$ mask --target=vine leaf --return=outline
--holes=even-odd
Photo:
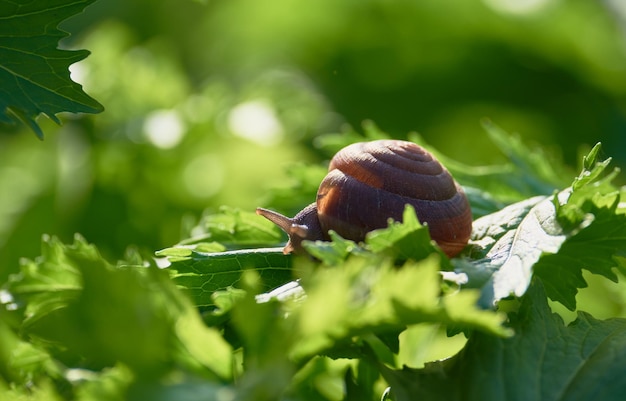
[[[626,319],[597,320],[585,312],[579,312],[577,320],[566,327],[558,315],[551,313],[540,281],[535,280],[526,293],[519,311],[512,321],[515,336],[508,338],[498,338],[476,331],[461,352],[448,360],[427,364],[424,369],[411,369],[393,370],[383,366],[384,376],[390,385],[397,401],[420,399],[445,400],[479,399],[484,400],[587,400],[591,399],[622,400],[626,391],[626,383],[623,379],[623,361],[626,356]]]
[[[59,124],[57,113],[66,111],[71,112],[97,113],[103,111],[103,106],[84,92],[81,86],[71,80],[68,67],[88,56],[89,52],[85,50],[70,51],[57,48],[58,41],[69,35],[56,27],[60,22],[80,12],[95,0],[60,0],[21,2],[0,0],[0,122],[9,123],[19,120],[28,125],[41,140],[44,134],[35,119],[41,112]]]

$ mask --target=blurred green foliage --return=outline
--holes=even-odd
[[[16,270],[18,258],[38,256],[41,234],[50,232],[67,242],[78,231],[106,255],[118,258],[131,243],[148,252],[177,243],[195,225],[203,210],[217,210],[222,204],[249,210],[278,198],[283,211],[294,211],[307,201],[295,198],[291,206],[269,189],[287,186],[294,178],[288,171],[301,162],[322,163],[329,155],[314,145],[319,134],[342,131],[346,123],[358,130],[367,118],[397,138],[416,130],[443,154],[472,166],[499,163],[507,160],[490,141],[478,121],[487,116],[507,130],[519,132],[525,142],[541,146],[556,160],[563,158],[574,169],[581,153],[600,140],[619,165],[626,165],[626,12],[618,0],[605,2],[542,0],[526,1],[462,0],[428,1],[324,0],[309,3],[292,0],[232,0],[196,1],[100,0],[61,27],[73,34],[63,46],[90,49],[92,55],[72,68],[72,77],[106,108],[100,116],[62,116],[62,127],[40,118],[46,138],[42,144],[23,128],[0,125],[0,278]]]

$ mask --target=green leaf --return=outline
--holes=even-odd
[[[605,174],[611,158],[601,161],[597,160],[600,149],[599,142],[590,152],[587,156],[583,157],[583,168],[579,175],[575,178],[571,186],[571,190],[560,199],[555,197],[554,203],[558,213],[558,217],[561,224],[566,227],[572,227],[589,217],[589,208],[594,207],[611,207],[613,203],[618,202],[621,197],[618,190],[612,183],[619,173],[620,170],[616,168],[612,172]]]
[[[242,274],[245,270],[253,270],[258,272],[262,281],[262,291],[267,291],[286,283],[292,279],[291,266],[291,257],[283,254],[282,248],[266,248],[232,251],[217,253],[207,253],[196,251],[193,246],[183,248],[179,253],[171,249],[160,251],[159,255],[175,255],[171,260],[171,265],[168,269],[174,283],[183,288],[189,294],[196,305],[203,308],[216,307],[214,295],[217,291],[226,290],[230,287],[239,287]],[[180,256],[184,253],[189,256]]]
[[[444,253],[434,246],[429,234],[428,228],[420,224],[416,214],[415,210],[412,206],[407,205],[403,213],[402,222],[396,222],[390,221],[388,228],[373,231],[368,234],[365,241],[369,249],[374,253],[390,255],[400,260],[420,260],[425,258],[432,253],[439,251],[440,255]]]
[[[616,213],[617,202],[620,198],[615,198],[615,203],[607,207],[598,207],[589,201],[589,211],[593,217],[592,221],[573,236],[567,239],[557,254],[543,256],[534,267],[535,273],[544,283],[548,296],[553,300],[561,303],[570,310],[576,310],[576,301],[575,297],[579,289],[588,286],[582,275],[582,270],[586,269],[592,273],[601,275],[617,283],[618,277],[612,268],[618,268],[626,274],[626,265],[620,263],[613,258],[626,253],[626,215]]]
[[[346,371],[345,380],[346,394],[345,401],[358,401],[371,399],[371,394],[374,394],[374,390],[375,382],[378,378],[378,370],[371,366],[371,364],[364,360],[360,360],[358,366],[358,374],[356,379],[353,372],[350,368]]]
[[[168,373],[174,365],[211,379],[231,377],[231,348],[215,329],[204,326],[195,308],[172,283],[166,272],[153,266],[135,266],[115,267],[103,259],[94,247],[77,237],[73,245],[65,246],[54,238],[44,238],[42,257],[23,265],[20,274],[12,277],[7,288],[14,297],[16,303],[24,312],[25,318],[20,327],[21,332],[49,351],[53,357],[70,366],[79,360],[96,370],[122,363],[142,378],[158,378]],[[54,305],[54,308],[41,306]]]
[[[477,290],[464,290],[441,296],[440,256],[434,254],[420,262],[408,261],[400,269],[394,264],[392,259],[376,257],[351,257],[343,265],[333,268],[319,268],[303,276],[301,282],[306,294],[306,300],[297,299],[298,307],[290,308],[289,318],[295,320],[300,331],[296,337],[297,342],[291,351],[295,360],[313,355],[350,339],[359,334],[368,333],[383,334],[390,331],[395,332],[407,325],[428,322],[444,323],[466,328],[483,330],[499,335],[507,335],[508,331],[502,327],[502,315],[476,307],[479,294]]]
[[[350,371],[354,363],[348,360],[334,360],[328,357],[320,356],[313,359],[298,371],[294,376],[290,386],[289,396],[282,399],[314,401],[350,400],[350,397],[345,394],[343,382],[345,382],[346,371]],[[375,379],[378,379],[379,373],[375,370]],[[370,397],[359,399],[369,401]],[[346,388],[348,394],[351,390]]]
[[[260,279],[256,271],[246,271],[243,276],[242,285],[247,294],[232,310],[232,323],[243,344],[246,372],[238,381],[238,386],[240,393],[238,399],[245,400],[279,400],[292,379],[296,367],[288,357],[288,350],[297,333],[291,329],[281,310],[281,304],[275,301],[259,303],[253,294],[258,293],[260,289]]]
[[[459,400],[579,400],[600,399],[608,401],[621,400],[626,392],[626,383],[623,379],[623,361],[626,356],[626,319],[597,320],[585,313],[579,312],[577,320],[566,327],[559,316],[550,312],[541,284],[537,281],[525,295],[518,314],[511,322],[516,335],[509,338],[497,338],[485,333],[474,333],[461,353],[450,359],[429,364],[423,369],[412,369],[394,370],[383,367],[383,375],[390,384],[396,401],[421,399],[454,401]]]
[[[581,173],[574,181],[572,188],[575,190],[597,179],[611,161],[610,157],[600,163],[598,160],[599,153],[602,145],[598,142],[583,159],[583,168]]]
[[[0,374],[5,381],[22,385],[27,385],[33,378],[42,375],[53,377],[59,377],[61,374],[60,369],[54,362],[48,353],[28,342],[21,340],[16,333],[13,332],[5,320],[7,311],[2,311],[0,314],[0,345]]]
[[[626,253],[626,215],[624,205],[620,210],[621,192],[611,183],[618,174],[618,168],[604,175],[611,159],[599,160],[600,144],[597,144],[583,159],[583,168],[579,176],[575,178],[571,188],[553,199],[559,223],[572,233],[568,236],[559,253],[542,257],[535,267],[536,274],[544,283],[548,297],[575,311],[577,289],[588,286],[582,275],[583,269],[617,282],[618,278],[612,268],[626,272],[626,266],[616,259]]]
[[[266,219],[259,216],[252,212],[241,211],[235,208],[221,207],[219,213],[209,214],[203,217],[197,227],[192,230],[194,233],[193,237],[180,243],[180,245],[185,245],[196,244],[200,242],[216,242],[221,244],[230,249],[244,247],[248,248],[261,246],[265,246],[278,243],[282,238],[280,230],[272,223]]]
[[[350,254],[358,254],[368,252],[353,241],[345,239],[335,232],[331,230],[329,233],[330,241],[303,241],[303,246],[309,254],[323,263],[329,266],[335,266],[345,261]]]
[[[97,373],[89,370],[75,369],[68,374],[70,381],[76,385],[77,400],[117,401],[125,398],[128,388],[132,381],[133,376],[131,371],[126,367],[119,364],[113,367],[105,369]]]
[[[373,258],[377,255],[385,255],[399,262],[405,261],[409,259],[421,260],[433,253],[445,254],[431,241],[427,227],[420,224],[413,206],[407,205],[403,213],[402,222],[389,221],[388,227],[369,232],[363,244],[357,244],[353,241],[342,238],[336,233],[330,230],[331,241],[304,241],[303,245],[309,254],[329,266],[339,265],[351,255],[368,255]],[[447,271],[450,266],[447,262],[447,258],[443,257],[443,262]]]
[[[551,197],[534,197],[507,207],[497,212],[474,221],[472,239],[474,260],[464,260],[454,261],[457,271],[468,274],[470,287],[482,288],[482,305],[489,306],[510,295],[522,296],[535,273],[542,279],[550,298],[561,303],[571,310],[575,309],[577,288],[585,287],[586,283],[582,276],[582,268],[616,281],[618,276],[611,270],[615,267],[625,268],[613,259],[626,251],[626,215],[619,210],[620,193],[611,183],[618,171],[602,176],[609,160],[597,161],[599,146],[595,146],[584,160],[585,167],[570,187]]]
[[[337,399],[337,395],[327,398],[318,398],[320,393],[310,389],[312,383],[333,382],[332,378],[344,378],[347,365],[331,375],[328,370],[313,372],[305,368],[320,362],[320,355],[326,355],[335,360],[379,358],[393,364],[394,356],[388,341],[380,340],[388,336],[396,335],[408,325],[430,322],[449,324],[469,329],[482,330],[497,335],[511,335],[503,325],[504,314],[476,307],[478,291],[464,290],[442,295],[439,256],[435,254],[421,262],[409,261],[403,266],[397,266],[391,259],[372,256],[351,256],[339,266],[329,267],[320,266],[298,267],[302,274],[301,281],[305,295],[280,297],[263,297],[263,302],[251,295],[258,291],[259,279],[254,270],[244,272],[241,285],[247,292],[245,298],[236,302],[231,312],[233,319],[231,323],[243,344],[246,370],[239,379],[237,387],[240,399],[277,399],[286,393],[316,395],[315,399]],[[371,365],[369,373],[359,364],[359,387],[371,387],[378,376],[371,361],[366,360]],[[327,389],[323,394],[334,393]],[[296,371],[303,366],[304,371]]]
[[[194,308],[190,307],[186,307],[176,316],[175,333],[182,346],[186,352],[179,357],[185,358],[187,362],[191,364],[196,363],[201,366],[211,369],[219,377],[224,379],[232,377],[232,349],[226,342],[219,331],[206,327]]]
[[[82,289],[82,281],[80,272],[68,258],[68,253],[72,252],[84,254],[97,258],[97,250],[85,242],[82,238],[77,236],[73,244],[68,246],[64,245],[55,237],[44,236],[42,243],[42,256],[35,261],[23,260],[20,269],[20,274],[11,276],[8,283],[8,288],[18,304],[26,303],[23,325],[26,327],[37,322],[40,318],[68,305],[70,301],[76,299]]]
[[[489,120],[483,120],[483,126],[490,138],[499,148],[514,167],[520,189],[524,192],[531,194],[546,194],[551,192],[557,187],[554,185],[564,184],[562,175],[562,171],[556,170],[556,167],[552,161],[540,148],[531,150],[523,144],[520,138],[509,134]]]
[[[180,245],[160,250],[155,252],[156,257],[165,257],[171,262],[181,261],[189,259],[193,255],[194,251],[205,253],[214,253],[226,251],[226,248],[221,244],[217,242],[207,243],[202,242],[192,245]]]
[[[89,53],[85,51],[75,51],[61,50],[57,48],[58,41],[68,35],[56,28],[60,22],[80,12],[95,0],[59,0],[27,2],[17,2],[2,0],[0,4],[0,68],[0,122],[10,122],[17,118],[27,123],[39,137],[43,139],[43,133],[35,121],[36,116],[43,113],[58,123],[56,114],[62,111],[92,113],[98,113],[104,109],[99,103],[84,93],[81,86],[71,80],[68,67],[72,64],[85,58]]]
[[[551,199],[543,197],[534,197],[507,207],[500,211],[480,218],[473,223],[472,243],[477,247],[473,251],[481,253],[488,249],[483,258],[471,261],[472,269],[466,269],[464,262],[456,263],[457,269],[469,274],[472,286],[477,285],[483,288],[481,302],[486,308],[511,295],[520,296],[524,294],[532,278],[532,270],[534,265],[545,252],[556,253],[566,238],[556,219],[555,209]],[[487,278],[487,282],[479,282],[476,278],[476,272],[483,278]]]

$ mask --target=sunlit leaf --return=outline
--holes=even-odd
[[[571,187],[551,197],[534,197],[507,207],[498,212],[482,217],[474,222],[472,239],[474,260],[455,261],[458,270],[468,274],[470,287],[482,287],[482,304],[486,306],[494,304],[510,295],[519,297],[524,294],[535,273],[542,279],[549,297],[574,311],[576,305],[575,298],[578,288],[586,287],[586,283],[582,276],[582,268],[617,282],[617,277],[612,270],[615,266],[625,271],[624,266],[613,260],[617,256],[626,252],[626,216],[618,210],[620,193],[611,183],[617,172],[602,176],[609,159],[601,162],[596,160],[599,149],[597,145],[584,160],[584,168]]]
[[[255,247],[278,243],[281,239],[281,232],[274,224],[252,212],[248,212],[237,209],[226,207],[222,207],[219,213],[209,214],[202,219],[195,230],[194,236],[182,242],[181,245],[191,244],[195,244],[199,242],[216,242],[228,247],[236,248],[245,247]]]
[[[483,258],[470,262],[474,265],[473,272],[487,271],[492,273],[482,277],[489,279],[483,286],[483,303],[487,306],[511,295],[520,296],[524,294],[531,280],[534,265],[544,253],[557,253],[561,244],[565,241],[566,237],[556,220],[556,212],[551,199],[543,197],[536,197],[525,201],[514,204],[498,212],[486,216],[474,222],[473,229],[473,242],[484,249],[489,249]]]
[[[82,288],[82,281],[80,271],[68,258],[67,251],[87,254],[97,257],[97,251],[80,237],[76,238],[74,244],[67,246],[61,243],[57,238],[45,236],[42,242],[42,256],[37,260],[23,260],[20,274],[10,278],[8,285],[11,292],[20,306],[26,303],[24,325],[35,324],[41,318],[56,310],[67,306],[71,300],[75,300]]]
[[[43,255],[35,261],[25,264],[20,274],[12,277],[7,288],[13,296],[19,312],[23,310],[25,318],[20,327],[22,334],[39,339],[38,343],[55,345],[45,347],[52,356],[68,363],[76,359],[82,359],[94,369],[103,369],[122,363],[143,377],[157,378],[169,372],[173,363],[209,378],[228,378],[231,374],[231,348],[215,329],[204,326],[196,310],[171,282],[167,273],[152,266],[135,266],[115,267],[102,258],[96,249],[77,236],[73,245],[64,245],[55,238],[45,238],[43,242]],[[40,307],[51,304],[56,307]]]
[[[598,207],[589,201],[589,212],[593,216],[593,220],[576,234],[567,239],[563,244],[559,253],[550,255],[544,255],[534,267],[535,273],[544,283],[548,295],[551,299],[559,302],[571,310],[576,310],[576,301],[575,297],[579,289],[588,286],[582,275],[583,269],[603,276],[617,283],[618,277],[613,268],[619,268],[622,273],[626,273],[626,265],[618,262],[615,257],[626,254],[626,215],[616,213],[617,203],[618,198],[614,198],[616,202],[612,206],[604,207]]]
[[[441,282],[439,258],[436,254],[420,262],[409,261],[400,268],[394,266],[393,260],[374,257],[352,257],[337,269],[327,268],[318,270],[302,279],[302,285],[306,293],[306,298],[297,309],[291,310],[289,317],[295,319],[301,332],[292,352],[295,357],[300,358],[333,346],[336,341],[349,339],[356,334],[367,332],[384,333],[389,330],[394,331],[407,325],[423,322],[437,322],[482,330],[501,335],[509,333],[502,326],[502,316],[475,306],[479,296],[478,290],[467,290],[441,297]]]
[[[429,364],[423,369],[383,370],[383,374],[390,384],[396,401],[413,400],[425,397],[431,400],[530,400],[586,400],[590,399],[621,400],[626,390],[626,382],[622,379],[623,361],[626,356],[626,319],[597,320],[582,311],[577,320],[566,327],[559,316],[551,313],[540,283],[536,283],[525,295],[519,312],[513,320],[512,326],[516,334],[510,338],[498,338],[482,333],[474,333],[461,353],[448,360]]]
[[[432,253],[436,252],[436,248],[431,241],[427,226],[422,226],[418,220],[415,210],[412,206],[407,205],[403,213],[402,222],[390,222],[389,228],[372,231],[366,236],[366,243],[369,249],[374,253],[387,254],[401,260],[405,260],[410,259],[419,260],[423,259]]]
[[[367,251],[353,241],[344,239],[335,232],[330,230],[329,234],[331,241],[303,241],[303,246],[309,254],[327,265],[332,266],[339,264],[344,261],[350,254],[363,253]]]

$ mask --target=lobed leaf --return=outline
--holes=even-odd
[[[253,294],[258,291],[258,276],[254,270],[246,271],[242,280],[247,295],[233,306],[231,325],[243,344],[246,370],[238,380],[236,388],[238,399],[292,399],[291,394],[318,394],[311,389],[320,380],[330,380],[328,370],[311,372],[301,367],[318,362],[323,354],[342,363],[342,373],[346,368],[346,358],[365,361],[358,374],[369,375],[370,379],[360,376],[361,386],[370,386],[378,377],[378,367],[369,358],[376,358],[393,364],[398,342],[397,335],[408,325],[430,322],[440,322],[464,328],[484,331],[497,336],[506,336],[512,334],[502,324],[505,316],[498,312],[480,309],[475,305],[478,294],[476,290],[464,290],[442,295],[438,254],[419,262],[409,261],[399,268],[390,258],[353,255],[340,265],[333,267],[310,266],[310,270],[303,269],[300,281],[306,295],[289,296],[280,300],[275,297],[265,297],[261,303]],[[336,395],[320,399],[337,399]]]
[[[364,242],[358,244],[353,241],[344,239],[335,232],[330,232],[331,241],[304,241],[303,244],[306,250],[314,257],[326,265],[333,266],[340,264],[351,255],[358,255],[374,257],[378,255],[385,255],[399,262],[411,259],[416,260],[421,260],[433,253],[444,254],[431,239],[427,227],[420,224],[414,208],[410,205],[406,205],[401,222],[396,222],[390,219],[386,228],[371,231],[367,235]],[[447,258],[443,257],[442,262],[448,271]]]
[[[61,370],[46,351],[37,347],[31,343],[20,339],[18,335],[12,331],[8,323],[7,315],[6,311],[0,311],[0,343],[3,345],[0,348],[0,377],[4,378],[7,382],[16,383],[20,385],[28,385],[32,378],[42,375],[53,377],[57,377],[61,375]],[[0,394],[2,390],[1,386],[2,382],[0,379]]]
[[[229,289],[231,287],[240,287],[240,282],[243,272],[247,270],[255,270],[262,279],[262,291],[268,291],[285,283],[292,279],[291,266],[291,258],[282,253],[282,248],[266,248],[210,253],[196,251],[192,246],[183,248],[170,248],[156,253],[161,256],[176,255],[170,258],[171,264],[168,270],[174,283],[183,288],[191,297],[196,306],[204,308],[209,308],[217,306],[214,297],[217,292]],[[189,256],[181,256],[184,252]]]
[[[507,207],[500,211],[483,217],[474,222],[472,239],[479,252],[487,251],[482,258],[471,261],[472,267],[465,270],[463,262],[457,263],[457,269],[469,273],[472,286],[479,285],[482,289],[481,303],[486,307],[492,306],[498,301],[511,295],[519,297],[524,294],[532,278],[533,266],[544,253],[556,253],[566,238],[556,219],[555,209],[551,199],[543,197],[534,197]],[[476,281],[476,273],[485,273],[480,276],[487,282]]]
[[[23,265],[20,274],[12,277],[6,288],[12,295],[18,308],[25,315],[20,327],[20,332],[64,364],[72,367],[78,359],[97,371],[122,363],[143,378],[158,378],[169,373],[174,365],[211,379],[231,377],[232,350],[217,331],[204,325],[192,304],[176,289],[165,272],[154,267],[136,266],[115,267],[103,259],[94,247],[77,237],[73,245],[63,245],[55,238],[45,237],[43,243],[42,257]],[[72,283],[69,296],[67,282]],[[53,304],[54,308],[39,306]]]
[[[620,198],[616,197],[613,205],[605,207],[598,207],[591,201],[587,202],[592,219],[588,224],[583,226],[577,234],[570,237],[562,244],[561,251],[555,254],[544,255],[534,267],[535,273],[544,283],[548,296],[553,300],[561,303],[570,310],[576,310],[576,301],[575,297],[579,289],[588,286],[582,275],[582,270],[586,269],[592,273],[601,275],[617,283],[618,277],[612,269],[617,268],[626,274],[626,264],[615,259],[617,256],[626,254],[626,215],[617,213],[617,202]]]
[[[548,194],[555,190],[560,185],[567,184],[563,180],[562,170],[539,148],[531,150],[523,144],[521,140],[518,136],[510,135],[501,128],[489,120],[484,120],[482,124],[492,142],[504,153],[506,157],[514,167],[515,181],[521,193],[532,194]]]
[[[412,206],[407,205],[403,213],[402,222],[396,222],[390,221],[387,228],[373,231],[368,234],[365,241],[368,249],[377,254],[386,254],[400,260],[420,260],[425,258],[432,253],[437,252],[441,255],[444,253],[431,242],[428,228],[419,223],[415,210]]]
[[[96,249],[85,242],[81,237],[77,237],[72,245],[66,246],[54,237],[44,236],[42,243],[42,256],[36,260],[23,260],[20,269],[20,273],[10,277],[7,286],[19,306],[25,304],[23,325],[26,327],[37,322],[41,318],[59,309],[67,306],[71,301],[76,299],[82,289],[82,280],[80,272],[68,258],[68,253],[77,253],[89,255],[95,258],[99,257]]]
[[[72,64],[85,58],[89,53],[85,51],[70,51],[57,48],[58,41],[68,35],[56,28],[60,22],[80,12],[95,0],[60,0],[25,2],[15,2],[2,0],[0,7],[0,121],[9,123],[16,119],[22,120],[42,139],[43,134],[35,119],[41,112],[58,123],[56,114],[62,111],[92,113],[102,112],[103,108],[99,103],[84,93],[81,86],[71,80],[68,67]]]
[[[408,369],[396,370],[383,368],[383,375],[390,384],[396,401],[421,399],[454,401],[471,399],[490,400],[579,400],[600,399],[608,401],[621,400],[626,392],[626,383],[623,379],[623,361],[626,356],[626,319],[597,320],[581,311],[576,320],[566,327],[560,317],[550,311],[541,283],[536,280],[524,296],[519,312],[511,322],[516,335],[509,338],[498,338],[479,332],[474,333],[463,350],[451,359],[429,364],[424,369]]]
[[[328,266],[334,266],[339,264],[346,260],[350,254],[366,253],[367,251],[360,245],[353,241],[344,239],[338,234],[331,230],[329,234],[331,241],[303,241],[303,246],[310,255]]]
[[[496,213],[482,217],[474,222],[472,240],[474,246],[471,256],[478,257],[474,260],[455,260],[456,270],[468,274],[470,287],[482,288],[481,304],[487,307],[510,295],[519,297],[523,295],[535,274],[543,280],[549,297],[574,311],[576,290],[587,285],[582,275],[582,268],[616,281],[617,277],[612,269],[616,267],[626,271],[623,263],[619,263],[613,259],[626,252],[626,215],[619,209],[620,193],[611,183],[617,172],[602,176],[609,160],[597,161],[599,146],[595,146],[584,160],[583,170],[570,187],[551,197],[534,197],[509,206]]]
[[[289,319],[294,319],[299,334],[291,352],[295,359],[313,355],[364,333],[383,334],[387,332],[396,333],[407,325],[428,322],[436,322],[486,331],[498,335],[508,335],[508,330],[502,327],[503,315],[480,309],[475,305],[479,295],[476,290],[465,290],[442,297],[440,268],[438,255],[433,255],[419,262],[409,260],[399,269],[390,258],[352,256],[338,268],[323,268],[304,276],[301,282],[307,297],[298,307],[290,310]]]

